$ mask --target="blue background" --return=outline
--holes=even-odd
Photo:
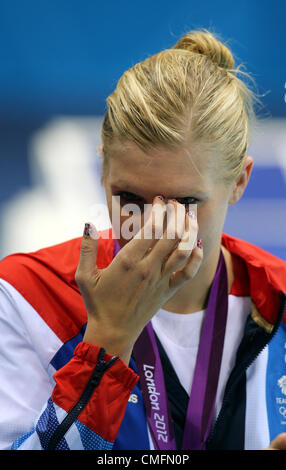
[[[33,135],[57,116],[102,116],[105,110],[105,98],[111,93],[122,73],[138,61],[163,49],[171,47],[183,33],[191,29],[206,28],[219,34],[223,40],[227,41],[239,63],[243,62],[256,81],[260,93],[264,95],[262,114],[269,119],[285,119],[286,46],[285,35],[286,2],[281,0],[254,0],[234,2],[224,1],[163,0],[151,1],[108,1],[104,3],[90,0],[0,0],[0,164],[0,214],[2,229],[5,225],[4,208],[13,198],[34,186],[29,158],[29,144]],[[273,158],[273,165],[257,166],[252,173],[252,184],[248,187],[244,197],[245,201],[258,198],[275,200],[286,201],[285,174],[282,167]],[[286,258],[286,245],[279,241],[272,244],[270,230],[268,239],[257,243],[281,257]],[[229,233],[247,238],[256,243],[247,232],[241,234],[233,224],[226,226]],[[273,227],[271,231],[282,230],[286,230],[282,223],[281,227]],[[270,162],[273,157],[270,145],[268,155]],[[23,247],[19,238],[19,251]]]
[[[229,40],[234,52],[255,76],[262,91],[271,91],[265,101],[272,113],[281,116],[285,116],[284,92],[286,48],[285,33],[286,3],[282,0],[254,0],[234,2],[224,1],[188,1],[184,0],[128,1],[108,1],[104,3],[94,0],[0,0],[0,45],[1,69],[0,82],[1,116],[6,119],[35,120],[58,113],[101,114],[105,108],[105,98],[113,89],[123,71],[148,55],[172,46],[183,32],[193,28],[205,27],[217,31],[225,40]]]

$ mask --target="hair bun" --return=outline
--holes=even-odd
[[[230,50],[210,32],[206,30],[200,31],[191,31],[182,36],[180,40],[175,44],[174,49],[182,49],[197,53],[203,55],[207,56],[212,62],[225,69],[233,69],[234,65],[234,59],[232,54]]]

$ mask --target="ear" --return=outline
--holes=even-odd
[[[237,180],[236,181],[234,186],[228,203],[229,205],[233,205],[241,198],[248,183],[253,166],[254,162],[253,158],[250,156],[246,156],[244,162],[243,168],[241,173]]]
[[[103,156],[103,144],[101,144],[98,149],[99,149],[100,155]]]

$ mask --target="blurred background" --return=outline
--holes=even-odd
[[[113,90],[122,73],[137,62],[165,48],[171,47],[181,35],[191,29],[208,28],[227,41],[235,55],[238,63],[242,62],[255,79],[264,105],[260,112],[262,120],[251,141],[250,152],[255,162],[250,182],[240,202],[230,207],[224,229],[229,234],[245,239],[286,260],[286,47],[285,32],[286,2],[282,0],[241,0],[237,2],[204,0],[200,2],[191,0],[100,1],[94,0],[0,0],[0,259],[13,252],[30,251],[81,236],[84,222],[90,219],[100,230],[110,227],[100,175],[101,162],[99,157],[100,131],[106,98]]]

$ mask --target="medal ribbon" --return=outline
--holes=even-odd
[[[222,251],[220,251],[219,261],[214,279],[211,288],[208,303],[202,328],[199,346],[185,424],[182,446],[182,450],[205,450],[206,441],[210,431],[214,409],[221,364],[227,318],[228,304],[228,284],[226,266]],[[143,330],[136,342],[133,351],[138,369],[148,422],[156,450],[176,450],[176,444],[170,409],[165,386],[164,375],[151,320]],[[120,249],[116,240],[114,254],[115,256]]]

